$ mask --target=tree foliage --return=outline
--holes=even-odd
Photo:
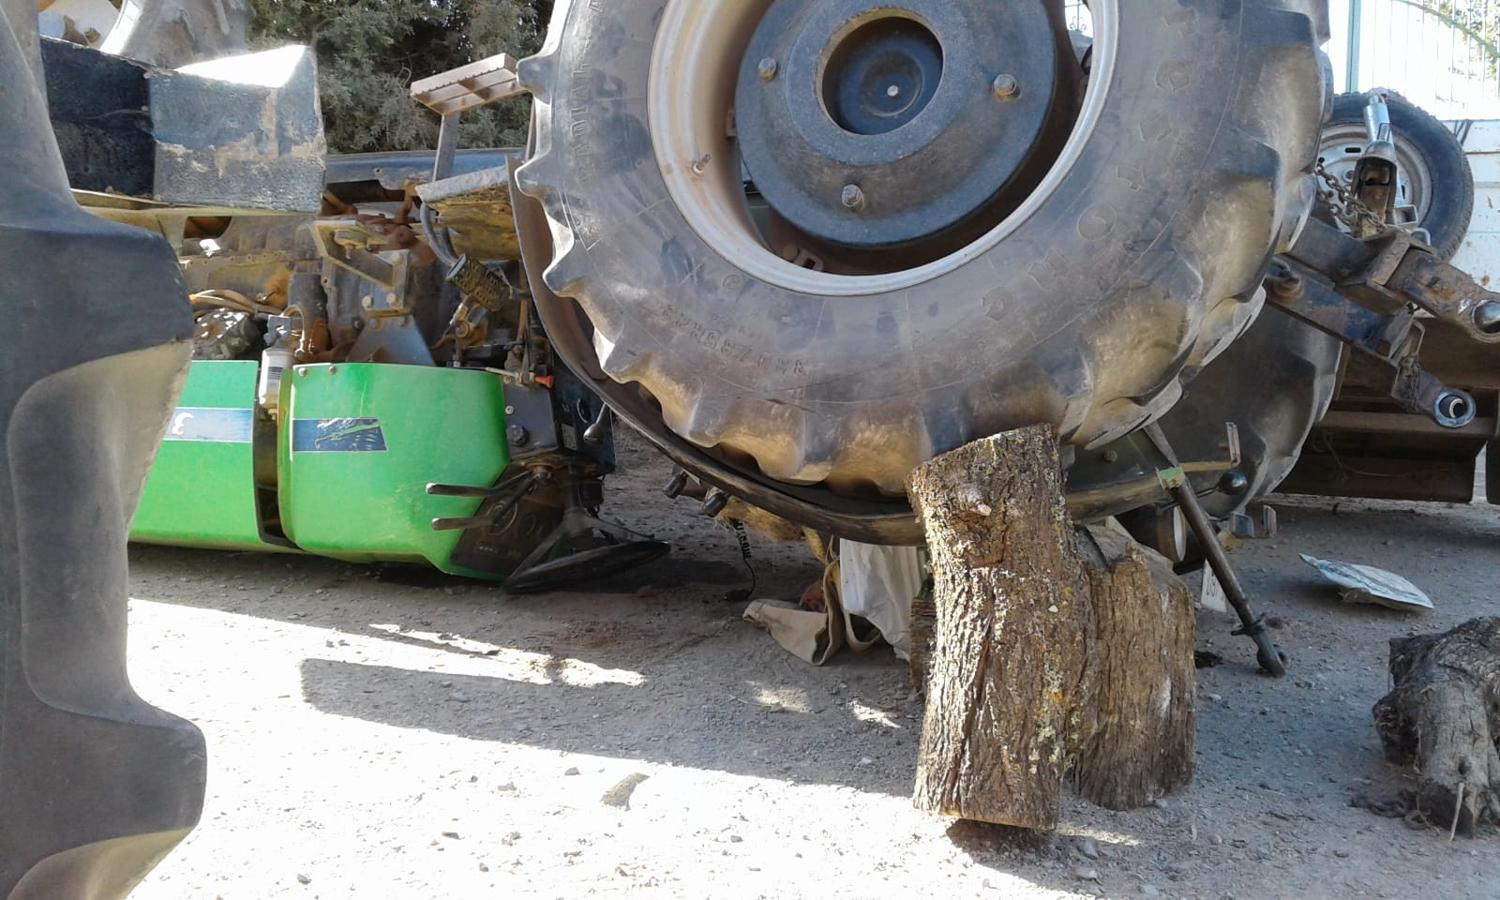
[[[435,146],[438,118],[409,97],[410,82],[501,52],[522,56],[536,49],[544,27],[551,0],[251,0],[256,16],[251,28],[253,44],[258,47],[294,42],[312,45],[317,53],[322,106],[330,149],[336,152],[421,149]],[[524,142],[528,107],[517,99],[464,114],[461,136],[462,146],[509,146]]]

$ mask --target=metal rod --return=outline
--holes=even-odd
[[[451,175],[459,141],[460,121],[461,112],[452,112],[442,116],[433,171],[433,181],[439,181]]]
[[[1262,620],[1254,615],[1246,595],[1232,567],[1209,518],[1201,505],[1189,479],[1179,469],[1175,477],[1163,480],[1164,486],[1183,513],[1189,528],[1196,538],[1228,601],[1240,619],[1241,627],[1232,633],[1250,637],[1257,646],[1257,659],[1263,671],[1274,677],[1285,676],[1285,658],[1275,645]],[[1147,435],[1175,466],[1176,460],[1159,426],[1154,424],[1147,427]]]
[[[1362,40],[1361,32],[1362,12],[1362,0],[1349,0],[1349,11],[1348,45],[1346,74],[1346,81],[1343,92],[1355,92],[1359,90],[1360,51]]]

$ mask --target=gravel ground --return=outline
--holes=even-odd
[[[142,548],[133,551],[131,668],[142,695],[199,723],[209,739],[209,788],[202,825],[135,893],[136,898],[608,896],[731,897],[1017,896],[1308,897],[1500,897],[1500,834],[1459,841],[1351,806],[1353,798],[1391,796],[1401,782],[1383,762],[1368,709],[1387,690],[1386,641],[1495,611],[1500,511],[1475,507],[1284,500],[1279,539],[1245,544],[1235,559],[1256,601],[1282,623],[1276,637],[1292,658],[1290,677],[1276,682],[1256,675],[1250,642],[1229,636],[1230,619],[1202,612],[1197,645],[1224,655],[1224,665],[1200,672],[1198,777],[1190,789],[1142,812],[1112,813],[1070,801],[1059,837],[1026,843],[1001,829],[950,823],[913,810],[909,800],[921,706],[909,697],[906,668],[887,649],[814,669],[791,658],[722,598],[746,581],[732,537],[660,499],[666,468],[642,448],[627,446],[608,511],[674,542],[674,556],[601,586],[539,597],[508,599],[493,589],[412,570],[379,571],[316,559]],[[1405,574],[1433,595],[1438,610],[1421,616],[1340,604],[1297,553],[1381,565]],[[756,546],[761,596],[794,597],[818,572],[799,548]]]

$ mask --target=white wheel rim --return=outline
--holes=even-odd
[[[821,296],[863,296],[916,286],[966,265],[990,250],[1019,228],[1047,202],[1079,159],[1101,117],[1115,69],[1118,46],[1118,0],[1094,0],[1090,4],[1094,32],[1092,73],[1077,123],[1050,171],[1019,208],[984,236],[952,254],[920,267],[883,275],[846,276],[815,271],[782,259],[765,246],[742,203],[742,176],[728,124],[742,53],[772,0],[669,0],[658,30],[647,89],[648,115],[657,161],[673,202],[697,235],[727,262],[753,278],[795,292]]]

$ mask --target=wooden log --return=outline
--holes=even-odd
[[[1116,809],[1137,807],[1189,782],[1193,769],[1194,723],[1193,609],[1191,596],[1165,560],[1111,529],[1076,530],[1066,513],[1055,434],[1049,427],[1013,431],[967,445],[919,468],[908,483],[909,495],[925,526],[933,573],[935,619],[926,656],[926,708],[913,802],[921,809],[962,818],[1042,830],[1055,828],[1063,785],[1070,779],[1086,799]],[[913,643],[913,677],[920,680],[922,648]]]
[[[1500,735],[1500,617],[1473,619],[1444,634],[1430,634],[1392,640],[1389,666],[1395,688],[1375,704],[1373,713],[1389,762],[1414,767],[1420,783],[1414,801],[1417,811],[1433,824],[1470,836],[1485,814],[1500,817],[1500,759],[1496,742]]]
[[[920,745],[914,801],[919,808],[946,815],[1035,829],[1055,827],[1073,725],[1073,702],[1083,670],[1087,593],[1073,546],[1073,531],[1064,504],[1055,433],[1048,427],[1031,427],[977,441],[935,459],[913,472],[907,492],[925,527],[933,571],[937,613],[928,671],[926,711]]]
[[[1193,653],[1195,616],[1193,596],[1164,557],[1138,544],[1121,531],[1098,527],[1080,530],[1078,544],[1089,582],[1090,606],[1086,669],[1080,694],[1077,738],[1073,753],[1073,785],[1080,795],[1094,804],[1117,810],[1137,808],[1190,783],[1194,770],[1196,672]]]

